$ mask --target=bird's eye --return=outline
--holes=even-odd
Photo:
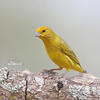
[[[46,32],[46,30],[44,30],[41,32]]]

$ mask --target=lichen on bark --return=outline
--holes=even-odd
[[[98,78],[92,75],[88,74],[80,74],[74,77],[70,78],[63,77],[63,75],[59,75],[58,73],[54,72],[45,71],[38,73],[33,73],[25,71],[21,72],[22,71],[10,70],[6,67],[0,69],[0,100],[100,100],[100,78]]]

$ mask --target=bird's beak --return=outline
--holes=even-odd
[[[38,32],[36,32],[35,35],[36,37],[40,37],[42,35]]]

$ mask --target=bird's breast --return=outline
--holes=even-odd
[[[53,62],[60,66],[63,66],[64,64],[65,61],[66,63],[66,57],[60,52],[59,48],[58,48],[54,46],[51,46],[47,48],[46,46],[46,50],[48,54],[48,55]]]
[[[59,48],[58,48],[57,44],[53,43],[47,43],[49,44],[45,44],[45,47],[49,57],[54,60],[59,56],[60,56]]]

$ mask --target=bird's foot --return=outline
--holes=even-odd
[[[50,70],[45,69],[44,72],[50,74],[55,74],[55,72],[52,72],[54,71],[50,69]]]
[[[54,69],[50,69],[51,71],[60,70],[63,68],[56,68]]]
[[[55,72],[53,71],[57,70],[61,70],[61,68],[54,68],[56,69],[51,69],[49,70],[45,69],[44,72],[52,74],[55,74]]]

